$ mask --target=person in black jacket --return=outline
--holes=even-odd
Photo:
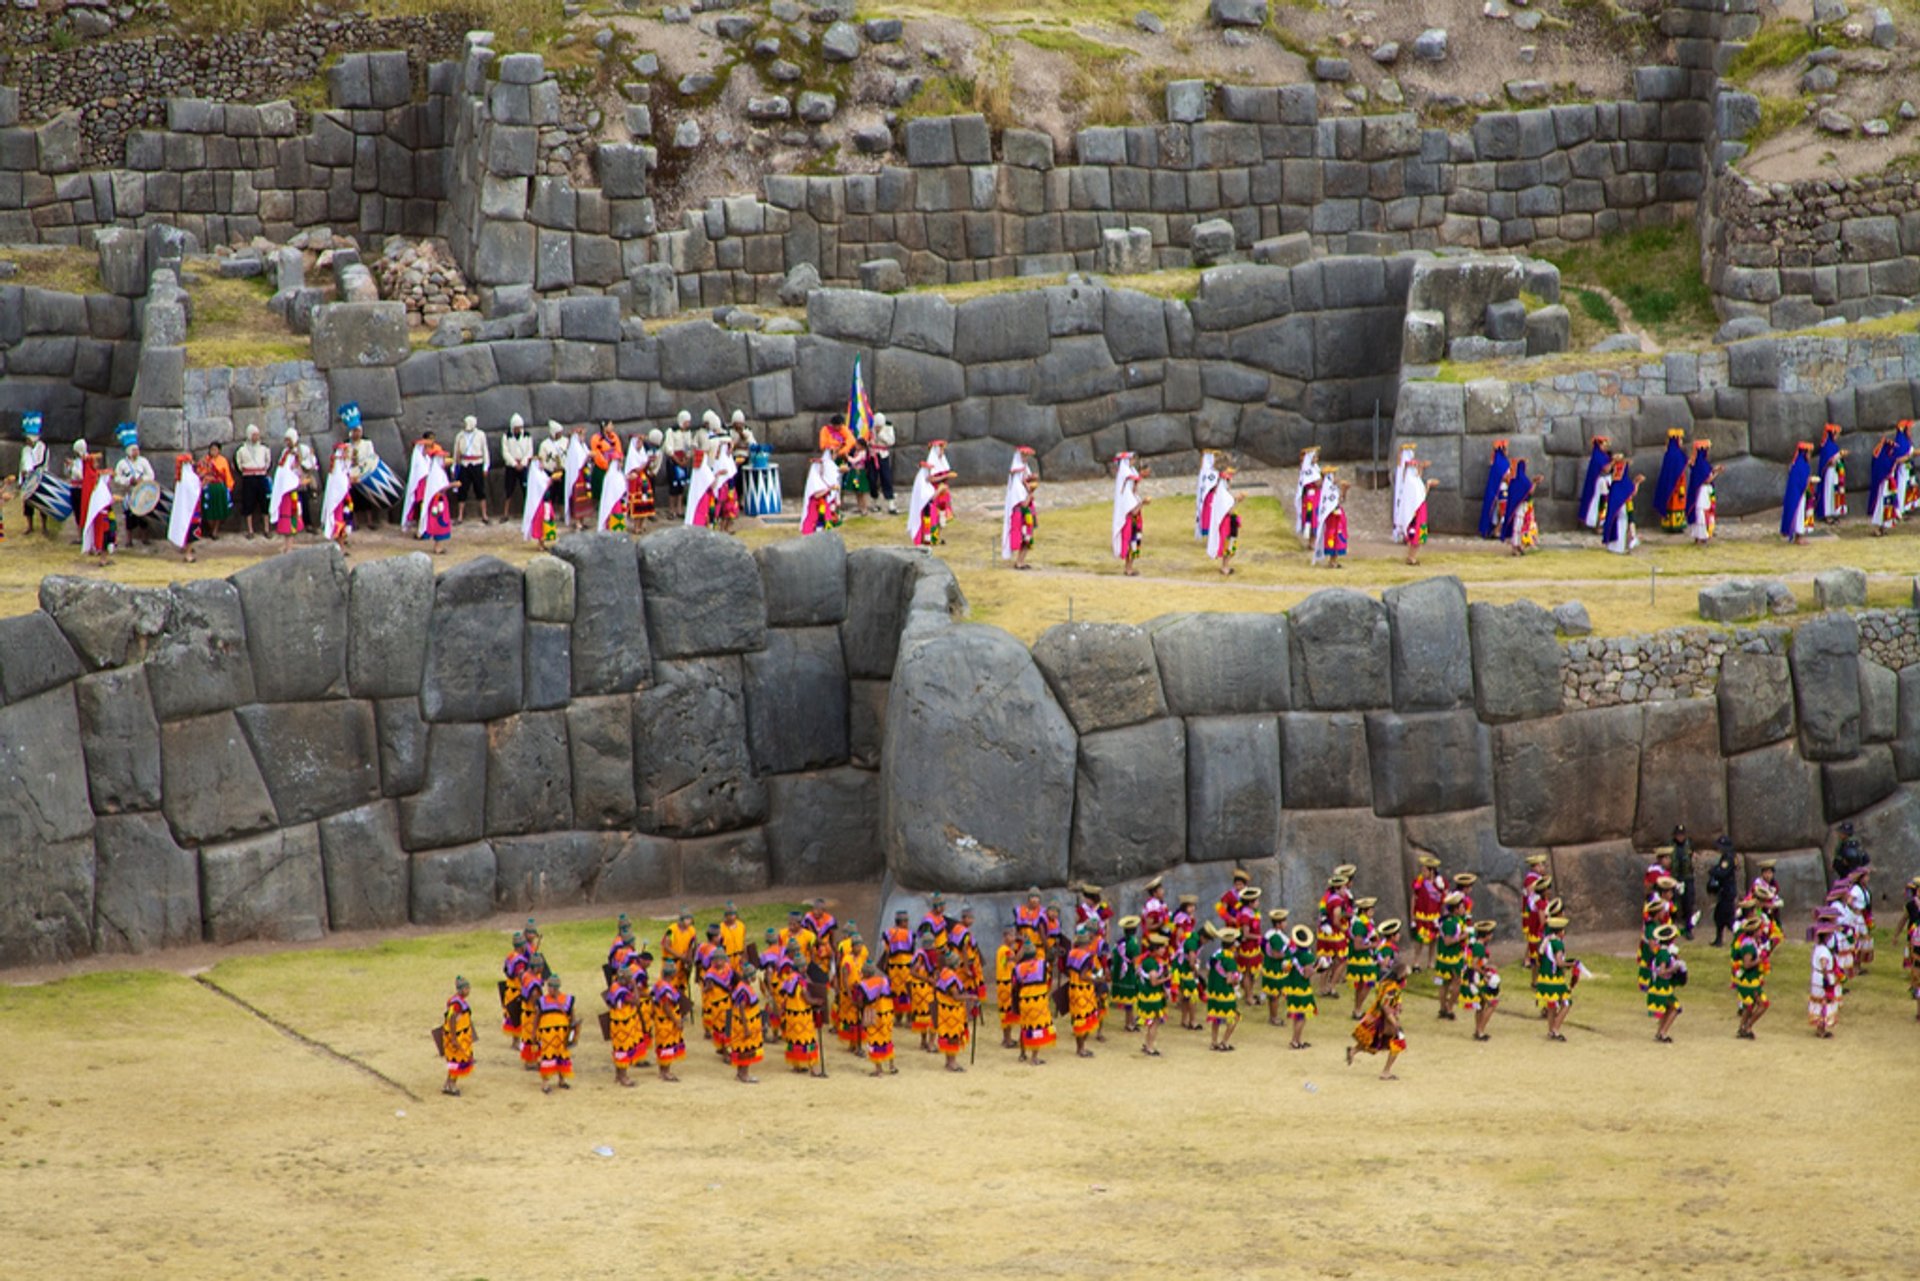
[[[1736,902],[1740,895],[1740,875],[1731,839],[1724,835],[1717,839],[1718,858],[1709,871],[1707,883],[1708,892],[1715,896],[1714,921],[1716,931],[1713,946],[1721,946],[1725,932],[1731,929],[1734,922]]]
[[[1854,823],[1844,821],[1839,827],[1840,837],[1832,859],[1833,875],[1836,881],[1843,878],[1859,868],[1869,865],[1870,859],[1862,841],[1856,836]]]
[[[1693,927],[1697,914],[1695,859],[1693,847],[1685,825],[1679,824],[1673,828],[1673,851],[1669,866],[1670,873],[1678,883],[1677,922],[1684,938],[1690,941],[1693,936]]]

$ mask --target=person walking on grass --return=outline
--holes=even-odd
[[[456,977],[454,994],[449,997],[444,1010],[441,1028],[441,1050],[446,1069],[446,1078],[442,1088],[443,1093],[454,1096],[461,1095],[460,1082],[472,1072],[474,1064],[474,1029],[469,999],[470,985],[464,977]]]

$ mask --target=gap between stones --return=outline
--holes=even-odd
[[[231,1002],[268,1025],[281,1034],[307,1048],[355,1069],[397,1091],[413,1102],[419,1103],[423,1100],[404,1084],[390,1077],[363,1061],[341,1052],[322,1042],[310,1037],[221,986],[203,974],[190,975],[196,983]]]

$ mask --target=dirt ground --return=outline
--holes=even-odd
[[[1409,1270],[1448,1276],[1891,1276],[1910,1244],[1909,1131],[1897,1109],[1920,1088],[1913,1009],[1888,954],[1848,1000],[1837,1040],[1815,1041],[1803,1021],[1804,948],[1783,952],[1771,986],[1777,1004],[1753,1043],[1735,1041],[1723,961],[1703,941],[1686,949],[1695,977],[1672,1046],[1653,1043],[1627,957],[1601,956],[1598,940],[1572,940],[1597,976],[1580,986],[1566,1045],[1546,1042],[1515,958],[1502,954],[1510,994],[1485,1045],[1470,1041],[1470,1022],[1438,1023],[1426,992],[1408,1001],[1408,1048],[1394,1082],[1378,1081],[1379,1060],[1343,1066],[1347,1008],[1328,1002],[1297,1055],[1255,1010],[1227,1056],[1203,1052],[1200,1033],[1166,1031],[1164,1058],[1146,1059],[1116,1025],[1090,1061],[1059,1047],[1039,1069],[1020,1067],[990,1033],[966,1076],[903,1043],[899,1075],[876,1081],[836,1045],[826,1081],[791,1076],[774,1053],[745,1088],[697,1042],[678,1083],[618,1090],[592,1018],[610,918],[549,925],[547,947],[587,1017],[574,1090],[543,1097],[499,1032],[493,987],[508,928],[394,940],[370,947],[229,957],[205,975],[220,991],[168,970],[108,972],[0,991],[0,1026],[9,1068],[0,1081],[0,1197],[9,1208],[9,1254],[23,1274],[232,1277],[506,1277],[654,1273],[690,1277],[966,1278],[984,1276],[1377,1276]],[[456,971],[473,981],[480,1050],[464,1098],[445,1098],[428,1035]],[[753,931],[784,914],[776,903],[745,910]]]

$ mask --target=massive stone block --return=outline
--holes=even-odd
[[[1313,922],[1317,902],[1335,865],[1354,864],[1358,896],[1378,897],[1374,919],[1406,918],[1407,878],[1404,873],[1398,824],[1366,809],[1338,810],[1287,811],[1284,815],[1281,845],[1281,902],[1291,913],[1289,924]]]
[[[345,692],[348,637],[348,577],[344,556],[335,544],[301,548],[239,570],[232,578],[244,616],[256,698],[263,702],[286,702],[336,697]]]
[[[173,586],[166,625],[148,647],[148,681],[156,713],[162,722],[230,709],[255,700],[255,690],[238,591],[225,580],[207,579]]]
[[[1716,696],[1720,728],[1720,751],[1729,756],[1781,740],[1794,732],[1794,687],[1787,658],[1734,651],[1723,656]]]
[[[768,623],[772,627],[799,627],[838,624],[848,617],[848,555],[839,533],[830,531],[814,536],[777,541],[757,549],[754,554],[761,573]]]
[[[1782,899],[1782,923],[1789,928],[1789,938],[1793,935],[1792,926],[1806,921],[1813,909],[1825,901],[1828,884],[1827,868],[1821,850],[1816,847],[1745,856],[1742,883],[1748,885],[1760,874],[1759,864],[1764,861],[1775,862],[1775,877]]]
[[[1574,923],[1572,933],[1629,929],[1638,926],[1643,895],[1645,860],[1627,840],[1554,847],[1550,852],[1554,895],[1563,899],[1568,914]]]
[[[902,883],[970,892],[1063,882],[1068,872],[1076,735],[1025,646],[997,629],[961,624],[903,652],[888,700],[886,750],[881,762],[887,866]],[[996,691],[991,699],[980,698],[980,680],[991,672]]]
[[[1861,811],[1882,800],[1895,790],[1898,782],[1891,749],[1882,743],[1863,747],[1859,755],[1846,761],[1824,763],[1821,767],[1823,794],[1827,821],[1835,822]]]
[[[134,666],[97,672],[82,678],[74,685],[86,766],[85,779],[94,812],[101,815],[155,809],[161,804],[161,760],[158,723],[149,697],[145,667]]]
[[[1164,716],[1167,710],[1159,679],[1152,642],[1144,629],[1126,624],[1066,623],[1049,628],[1034,644],[1032,654],[1058,702],[1082,735]]]
[[[1287,809],[1310,809],[1372,807],[1373,796],[1365,717],[1358,713],[1320,713],[1298,712],[1280,716],[1282,751],[1281,774],[1284,804]]]
[[[1493,777],[1500,839],[1511,846],[1580,845],[1629,837],[1635,816],[1626,799],[1634,795],[1638,783],[1642,712],[1639,706],[1621,706],[1563,714],[1557,717],[1498,726],[1493,729]]]
[[[1504,605],[1473,602],[1468,611],[1471,640],[1475,711],[1484,722],[1494,724],[1552,715],[1561,710],[1563,652],[1557,640],[1553,618],[1547,611],[1528,601]]]
[[[1287,617],[1280,613],[1170,614],[1146,624],[1153,646],[1168,712],[1182,717],[1284,711],[1292,704]]]
[[[850,677],[888,680],[893,675],[900,636],[919,571],[915,556],[892,548],[864,548],[847,555],[847,612],[842,627],[842,644]]]
[[[365,702],[340,700],[328,702],[256,704],[239,709],[236,715],[250,743],[282,827],[289,826],[369,802],[381,794],[373,708]]]
[[[666,897],[674,891],[679,863],[679,843],[671,839],[632,832],[609,832],[598,835],[599,864],[588,887],[588,897],[592,902],[626,903],[641,899]]]
[[[38,597],[41,608],[50,615],[82,661],[91,669],[116,667],[141,658],[166,625],[173,606],[173,594],[165,589],[137,589],[106,581],[54,575],[41,580]]]
[[[766,786],[753,774],[747,743],[747,721],[740,660],[731,656],[655,663],[655,684],[635,696],[633,728],[639,825],[644,831],[681,836],[696,836],[758,823],[766,816]]]
[[[139,952],[200,942],[202,936],[198,854],[176,843],[162,815],[147,813],[101,817],[94,830],[96,870],[92,943],[96,952]]]
[[[1068,872],[1073,877],[1102,884],[1142,875],[1180,860],[1187,840],[1186,733],[1182,720],[1162,718],[1127,727],[1080,735]]]
[[[375,705],[375,711],[383,795],[391,797],[409,795],[419,790],[425,780],[428,728],[419,711],[417,697],[383,699]]]
[[[325,817],[318,825],[329,925],[334,930],[384,929],[406,924],[409,917],[410,888],[409,883],[410,861],[401,844],[396,806],[391,801],[381,801]]]
[[[683,891],[689,895],[726,895],[750,893],[765,889],[770,883],[770,860],[764,828],[755,828],[681,841],[679,853]]]
[[[677,527],[647,536],[639,544],[639,570],[643,589],[647,631],[655,658],[671,659],[752,651],[764,647],[766,639],[766,610],[760,575],[751,553],[735,538],[701,529]]]
[[[763,775],[793,772],[845,763],[848,756],[848,687],[839,635],[834,627],[769,629],[766,648],[743,658],[749,751],[756,772]]]
[[[632,699],[622,696],[575,699],[566,710],[568,748],[573,792],[572,801],[575,826],[587,829],[628,827],[636,816],[632,727],[633,716]]]
[[[1476,808],[1492,801],[1488,731],[1470,711],[1414,714],[1370,713],[1365,717],[1375,811],[1386,817]]]
[[[1395,709],[1402,712],[1446,710],[1464,705],[1474,694],[1474,670],[1470,651],[1466,594],[1460,579],[1449,576],[1432,578],[1387,590],[1382,597],[1390,626],[1392,671],[1391,682]]]
[[[1920,841],[1914,840],[1913,833],[1920,830],[1920,788],[1903,784],[1889,797],[1866,811],[1852,817],[1857,836],[1864,842],[1873,860],[1873,881],[1883,902],[1889,895],[1891,888],[1905,885],[1914,875],[1920,875]]]
[[[1819,766],[1801,758],[1794,744],[1788,741],[1727,758],[1727,797],[1731,836],[1740,851],[1780,851],[1817,843],[1824,833]]]
[[[84,670],[72,647],[51,616],[43,611],[0,620],[0,705],[21,701],[79,677]]]
[[[1802,751],[1808,759],[1822,761],[1844,760],[1856,754],[1860,746],[1859,651],[1858,625],[1850,614],[1827,612],[1798,628],[1790,654]]]
[[[862,882],[877,877],[884,865],[880,828],[880,788],[878,775],[866,770],[841,768],[776,776],[767,780],[769,807],[765,830],[773,884],[798,885]]]
[[[184,844],[195,845],[227,840],[273,827],[277,821],[272,801],[234,712],[223,711],[163,725],[160,732],[163,787],[163,809],[177,839]]]
[[[417,552],[355,565],[350,577],[347,635],[348,684],[354,696],[366,698],[415,698],[422,687],[430,622],[436,596],[433,565],[430,556]]]
[[[1476,918],[1494,920],[1502,929],[1501,939],[1510,939],[1520,920],[1520,883],[1525,870],[1522,851],[1511,849],[1499,840],[1495,810],[1490,806],[1456,813],[1405,817],[1400,822],[1410,862],[1402,881],[1410,881],[1411,860],[1424,852],[1439,856],[1447,873],[1471,872],[1481,877],[1474,894]]]
[[[487,725],[488,753],[485,817],[488,837],[566,830],[573,826],[572,793],[565,714],[559,711],[525,712]],[[496,841],[496,856],[502,848]]]
[[[1357,591],[1332,588],[1315,594],[1290,611],[1288,623],[1292,686],[1292,704],[1296,709],[1328,711],[1378,708],[1392,705],[1390,631],[1386,607]]]
[[[17,965],[62,961],[89,951],[93,929],[95,874],[93,828],[75,699],[71,689],[59,688],[0,708],[0,856],[5,859],[6,890],[0,894],[0,964]]]
[[[441,926],[481,920],[493,912],[496,872],[494,851],[489,843],[483,841],[455,847],[430,850],[413,854],[409,859],[410,918],[416,925]]]
[[[1899,735],[1898,673],[1864,657],[1860,660],[1861,733],[1863,741],[1869,743],[1890,742]]]
[[[1903,782],[1920,777],[1920,665],[1909,665],[1898,673],[1898,714],[1897,733],[1892,745],[1898,774]]]
[[[316,825],[307,824],[233,842],[203,847],[200,854],[201,915],[207,940],[220,945],[253,939],[288,942],[309,941],[322,937],[326,930],[327,908],[320,843]]]
[[[1674,825],[1684,823],[1695,846],[1706,852],[1726,829],[1725,771],[1719,753],[1720,729],[1717,705],[1700,698],[1650,704],[1646,708],[1638,784],[1638,807],[1634,829],[1635,845],[1645,848],[1669,843]]]
[[[849,756],[851,764],[866,769],[877,769],[880,758],[885,728],[886,710],[890,681],[852,680],[849,684]]]
[[[523,911],[586,902],[589,886],[597,874],[601,852],[607,838],[599,834],[574,831],[555,831],[529,835],[491,839],[495,860],[494,906],[496,910]]]
[[[485,725],[444,723],[429,725],[422,784],[416,795],[402,797],[399,810],[403,843],[411,851],[476,842],[484,834],[487,796],[488,734]]]
[[[557,541],[555,555],[573,566],[575,603],[571,639],[572,692],[576,695],[626,693],[643,685],[651,676],[651,657],[647,639],[646,616],[634,543],[627,535],[618,533],[571,534]]]
[[[430,721],[474,721],[494,719],[518,710],[523,704],[524,589],[519,571],[494,557],[483,557],[448,570],[436,583],[428,630],[426,655],[420,692],[423,715]]]
[[[1245,715],[1239,716],[1190,718],[1187,723],[1188,838],[1186,855],[1191,862],[1271,857],[1278,847],[1281,792],[1278,722],[1274,715]]]

